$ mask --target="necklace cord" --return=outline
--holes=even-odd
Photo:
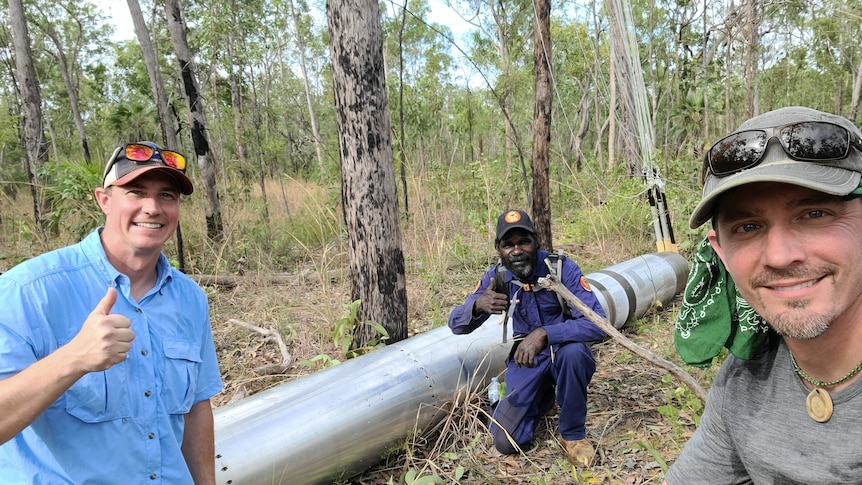
[[[827,382],[814,379],[807,374],[797,363],[794,356],[790,352],[790,357],[796,373],[806,381],[818,387],[828,387],[840,384],[846,381],[861,371],[862,371],[862,360],[846,375],[836,380]]]

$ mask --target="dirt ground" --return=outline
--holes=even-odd
[[[558,484],[658,484],[694,428],[694,417],[684,398],[686,394],[666,373],[610,340],[593,345],[598,367],[589,390],[588,436],[596,447],[595,459],[590,469],[571,468],[556,438],[557,415],[546,416],[540,424],[534,448],[521,455],[503,456],[495,450],[485,425],[487,417],[479,410],[488,406],[480,392],[474,398],[471,407],[461,415],[451,416],[448,422],[414,439],[409,451],[394,454],[359,476],[337,483],[375,485],[407,483],[402,477],[410,469],[438,477],[443,481],[418,483],[501,484],[553,483]],[[236,287],[205,286],[211,301],[211,312],[215,341],[226,389],[213,400],[216,406],[311,373],[315,370],[298,363],[323,354],[341,358],[331,338],[332,325],[343,314],[350,287],[342,277],[318,278],[305,275],[294,275],[274,285],[268,277],[247,277]],[[457,285],[433,285],[408,277],[409,314],[411,335],[428,329],[429,321],[440,321],[473,288]],[[673,302],[623,330],[634,342],[668,359],[675,359],[672,343],[672,318],[676,306]],[[261,375],[253,369],[282,362],[282,355],[276,342],[237,324],[235,319],[283,334],[292,364],[278,375]],[[703,382],[703,375],[687,369]]]

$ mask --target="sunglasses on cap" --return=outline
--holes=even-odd
[[[162,150],[143,144],[127,144],[120,153],[123,153],[126,159],[135,162],[148,162],[158,160],[162,161],[165,165],[179,170],[185,174],[186,168],[186,158],[181,154],[177,152],[169,150]],[[114,164],[119,157],[114,158]]]
[[[787,155],[794,160],[809,162],[826,162],[846,158],[850,153],[851,146],[862,152],[862,142],[845,127],[830,122],[814,121],[806,121],[768,128],[747,130],[731,134],[716,142],[707,153],[703,176],[708,172],[717,177],[725,177],[755,166],[759,164],[766,152],[768,143],[773,137],[777,138]]]

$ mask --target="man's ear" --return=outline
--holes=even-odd
[[[719,257],[722,261],[723,264],[724,262],[723,252],[720,246],[719,241],[718,235],[715,229],[710,229],[707,234],[707,238],[710,244],[715,252]]]
[[[110,196],[111,188],[97,187],[94,191],[94,195],[97,203],[103,212],[107,215],[110,210]]]

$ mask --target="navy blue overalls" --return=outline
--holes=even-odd
[[[506,394],[494,411],[490,430],[500,453],[511,454],[527,446],[533,439],[537,418],[553,407],[556,385],[556,400],[559,405],[559,428],[561,436],[568,441],[583,439],[586,433],[587,389],[595,369],[595,361],[588,343],[606,338],[605,333],[574,309],[567,318],[555,293],[536,285],[537,279],[550,273],[547,265],[543,263],[548,253],[538,250],[539,263],[528,281],[512,281],[511,273],[507,277],[510,301],[510,313],[515,342],[509,356],[505,378]],[[464,304],[454,309],[450,315],[449,325],[455,335],[471,332],[487,320],[488,314],[472,315],[474,302],[494,281],[497,268],[491,268],[483,276],[477,288]],[[561,280],[568,289],[600,315],[605,314],[583,277],[583,273],[575,262],[563,257]],[[517,367],[512,358],[516,346],[522,338],[538,327],[544,327],[548,335],[548,344],[536,358],[533,367]]]

